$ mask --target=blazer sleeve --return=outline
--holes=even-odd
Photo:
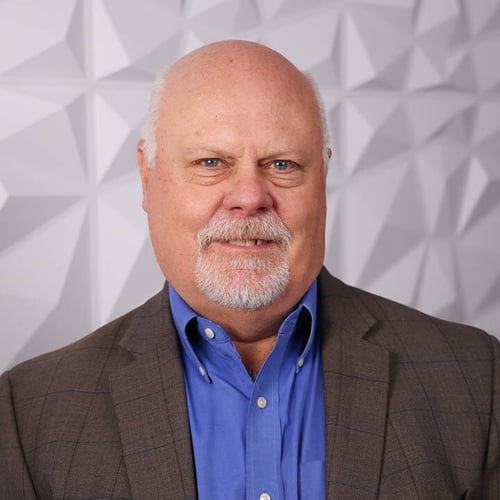
[[[25,459],[18,430],[9,376],[8,371],[0,376],[0,498],[25,500],[38,498],[32,483],[30,475]]]
[[[481,498],[485,500],[496,500],[500,499],[500,434],[500,342],[495,338],[491,337],[493,355],[492,374],[491,414],[486,458],[483,477],[482,494]]]

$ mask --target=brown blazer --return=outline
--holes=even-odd
[[[499,499],[499,342],[476,329],[438,320],[400,305],[346,285],[323,271],[320,277],[320,324],[325,393],[327,498],[337,500],[410,499]],[[23,363],[3,375],[0,380],[0,498],[8,500],[25,499],[196,499],[196,486],[184,387],[176,334],[170,315],[167,293],[159,293],[142,306],[67,347]]]

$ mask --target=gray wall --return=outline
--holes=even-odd
[[[146,106],[151,80],[158,69],[198,46],[220,39],[239,38],[260,41],[280,51],[317,79],[327,108],[334,152],[328,183],[329,204],[327,265],[331,271],[349,282],[444,317],[477,325],[500,335],[500,0],[164,0],[5,0],[0,3],[0,299],[1,314],[0,371],[24,359],[70,342],[142,301],[163,284],[148,241],[145,215],[140,210],[140,189],[134,150]]]

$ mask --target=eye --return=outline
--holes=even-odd
[[[285,171],[290,169],[294,166],[293,163],[287,160],[276,160],[272,162],[272,165],[276,170],[281,171]]]
[[[214,168],[220,166],[220,160],[216,158],[206,158],[208,159],[203,159],[201,162],[203,166],[210,168]]]

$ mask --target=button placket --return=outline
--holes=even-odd
[[[256,500],[270,500],[274,498],[283,498],[283,479],[279,465],[282,451],[281,426],[279,411],[279,372],[290,336],[279,334],[274,349],[262,367],[254,384],[248,415],[246,440],[247,448],[246,476],[247,482],[247,498],[252,498]]]

